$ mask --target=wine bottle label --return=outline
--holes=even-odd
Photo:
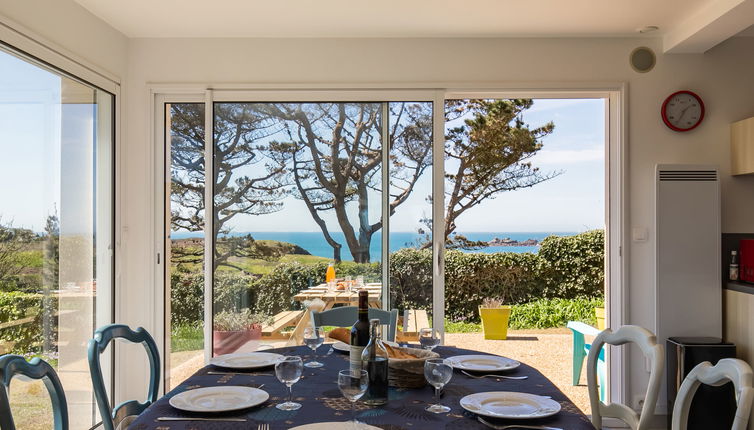
[[[357,346],[351,345],[349,353],[349,367],[351,371],[358,371],[362,369],[362,353],[365,347],[361,346]]]

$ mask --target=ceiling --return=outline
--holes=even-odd
[[[663,36],[683,28],[689,23],[742,3],[754,3],[754,0],[454,0],[266,0],[74,0],[79,4],[129,37],[273,37],[277,38],[352,37],[612,37],[636,36],[638,28],[652,25],[660,28],[653,36]],[[736,33],[753,24],[754,16],[749,23],[737,29]]]

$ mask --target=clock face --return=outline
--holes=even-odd
[[[694,93],[689,91],[679,91],[668,97],[663,104],[662,111],[662,117],[665,124],[674,131],[688,131],[698,126],[704,117],[705,110],[704,105],[700,97]]]

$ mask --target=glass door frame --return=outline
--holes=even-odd
[[[621,82],[605,83],[503,83],[482,86],[456,83],[432,84],[421,83],[389,86],[366,85],[362,88],[347,85],[325,84],[295,84],[217,85],[210,89],[206,86],[161,85],[150,88],[157,101],[164,96],[175,102],[205,102],[205,157],[212,157],[212,106],[214,102],[357,101],[433,101],[433,167],[432,171],[433,213],[433,285],[432,289],[433,325],[439,328],[444,339],[444,309],[445,305],[444,266],[444,129],[445,125],[444,104],[446,99],[463,98],[602,98],[606,100],[605,118],[606,164],[606,248],[605,273],[607,284],[606,295],[609,326],[616,327],[624,324],[628,315],[628,232],[626,227],[628,194],[627,159],[627,85]],[[629,400],[628,351],[623,348],[608,354],[609,384],[608,396],[611,401],[624,403]],[[207,283],[205,279],[205,358],[210,359],[207,344],[211,345],[211,313],[206,312],[212,306],[211,290],[206,294]],[[156,127],[156,142],[164,142],[164,129]],[[163,204],[164,184],[160,183],[158,200]],[[164,249],[164,234],[159,236],[157,250]],[[165,232],[164,212],[156,215]],[[160,268],[157,272],[164,283],[165,270]],[[162,145],[155,145],[158,154],[164,151]],[[211,176],[205,172],[205,178]]]

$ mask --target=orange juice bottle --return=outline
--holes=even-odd
[[[327,269],[326,274],[325,282],[328,283],[335,280],[336,276],[335,272],[334,263],[330,263]]]

